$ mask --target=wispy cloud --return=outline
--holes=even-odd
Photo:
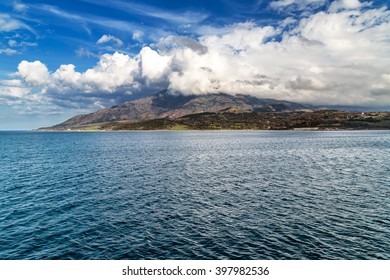
[[[17,50],[8,48],[4,49],[0,49],[0,54],[13,55],[17,53]]]
[[[8,14],[2,13],[0,15],[0,33],[6,33],[4,40],[0,42],[0,55],[9,55],[7,56],[15,55],[21,52],[28,47],[35,46],[35,44],[27,41],[30,34],[27,36],[23,36],[30,32],[36,36],[35,30],[28,25],[21,21],[15,18]],[[16,41],[21,39],[19,38],[23,38],[24,42],[18,43],[20,42]],[[15,39],[18,37],[19,39]]]
[[[28,6],[20,1],[14,1],[13,4],[13,9],[17,12],[22,12],[22,13],[27,11],[28,10]]]
[[[88,49],[84,48],[80,48],[75,51],[75,52],[77,56],[82,57],[92,57],[99,58],[99,55],[93,52]]]
[[[13,40],[9,40],[8,43],[8,44],[10,47],[14,47],[17,46],[17,41]]]
[[[359,9],[365,7],[371,6],[372,4],[372,2],[366,2],[362,3],[361,1],[357,0],[335,0],[337,1],[333,1],[329,8],[330,11],[333,12],[341,10],[354,10]]]
[[[110,8],[114,8],[120,10],[129,14],[134,14],[146,17],[149,17],[182,25],[183,24],[190,24],[202,22],[204,20],[209,16],[205,13],[190,11],[186,11],[182,12],[178,11],[174,12],[162,9],[149,5],[131,2],[132,1],[121,1],[115,0],[111,1],[93,0],[81,0],[85,2]]]
[[[31,5],[31,7],[42,12],[50,14],[60,18],[67,19],[69,22],[64,22],[60,21],[55,24],[63,25],[69,28],[69,23],[71,23],[75,29],[79,29],[81,24],[90,35],[90,30],[87,26],[92,25],[97,26],[105,30],[111,31],[114,30],[118,32],[124,32],[131,33],[136,30],[143,32],[143,34],[148,34],[149,38],[153,40],[156,40],[163,36],[167,35],[167,32],[160,29],[156,29],[152,27],[132,22],[121,20],[114,19],[107,17],[98,16],[87,14],[82,14],[72,13],[61,9],[55,6],[44,4],[38,4],[34,5]],[[51,23],[52,25],[55,23]]]
[[[284,13],[293,14],[297,12],[302,13],[305,15],[309,15],[311,11],[327,5],[328,1],[329,0],[276,0],[270,2],[269,7],[274,10],[276,10],[281,13]]]
[[[297,7],[301,8],[305,7],[312,5],[323,5],[327,3],[327,0],[275,0],[277,1],[273,1],[270,3],[270,7],[279,9],[282,8],[293,5],[299,6]]]
[[[112,42],[117,45],[120,46],[121,46],[123,45],[123,41],[116,37],[112,35],[108,35],[104,34],[97,42],[97,44],[106,44]]]
[[[134,31],[132,35],[132,39],[135,41],[142,42],[143,40],[143,38],[145,34],[141,31],[137,30],[138,31]]]
[[[29,31],[35,35],[36,35],[36,31],[28,25],[21,21],[12,17],[8,14],[2,13],[0,13],[0,32],[12,32],[17,30],[24,29]]]
[[[23,41],[19,42],[13,39],[9,39],[11,40],[8,40],[8,45],[11,47],[34,47],[38,46],[38,44],[34,42],[33,44],[33,42]]]

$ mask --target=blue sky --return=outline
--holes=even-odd
[[[330,0],[310,0],[238,1],[234,0],[184,1],[139,1],[107,0],[43,1],[7,1],[0,4],[0,129],[28,129],[56,124],[76,114],[91,112],[102,108],[149,95],[166,88],[184,94],[205,94],[217,92],[250,94],[256,96],[316,104],[378,106],[390,108],[390,15],[388,1]]]

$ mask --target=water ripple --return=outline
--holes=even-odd
[[[367,132],[175,132],[115,133],[22,133],[0,132],[0,249],[0,259],[390,259],[390,182],[388,160],[390,148],[390,132],[371,131]]]

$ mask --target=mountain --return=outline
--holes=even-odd
[[[125,103],[108,108],[103,109],[93,113],[75,116],[68,120],[50,128],[61,130],[79,128],[96,124],[123,121],[131,121],[136,122],[148,120],[168,118],[169,119],[176,119],[183,116],[202,113],[229,112],[286,112],[308,110],[312,109],[308,106],[296,103],[271,99],[262,99],[251,96],[239,94],[235,96],[221,93],[217,94],[193,95],[170,94],[167,90],[158,93],[152,96]]]
[[[228,112],[204,113],[188,115],[175,119],[156,119],[137,122],[126,121],[118,122],[111,122],[82,128],[84,130],[122,131],[125,130],[341,130],[368,130],[375,129],[377,130],[390,129],[390,112],[371,112],[367,113],[357,112],[350,112],[330,110],[320,110],[318,111],[269,112],[248,112],[236,113]]]

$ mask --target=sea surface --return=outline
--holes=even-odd
[[[314,132],[189,131],[185,132],[116,132],[118,133],[0,132],[0,259],[291,259],[390,259],[390,131]]]

